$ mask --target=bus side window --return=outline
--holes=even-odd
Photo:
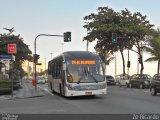
[[[62,72],[62,61],[59,61],[58,67],[59,66],[58,74],[58,78],[61,78],[63,70]]]
[[[59,62],[56,62],[56,76],[54,77],[58,78],[60,69]]]
[[[55,79],[56,75],[56,64],[54,62],[53,69],[53,76]]]
[[[50,71],[53,78],[54,78],[54,64],[52,62],[51,65]]]
[[[51,65],[50,64],[52,63],[49,63],[48,66],[48,74],[51,74]]]

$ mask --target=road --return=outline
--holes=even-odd
[[[144,89],[130,88],[114,86],[108,86],[108,93],[107,95],[90,97],[82,97],[64,98],[57,94],[48,94],[49,91],[47,91],[47,85],[40,85],[40,87],[44,89],[47,94],[44,95],[31,98],[31,97],[27,98],[10,100],[1,100],[0,103],[0,113],[12,113],[39,114],[123,114],[144,113],[160,113],[160,95],[155,96],[151,96],[149,90],[150,89]]]

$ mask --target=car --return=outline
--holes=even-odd
[[[37,84],[45,84],[46,81],[44,77],[42,76],[38,76],[37,79]]]
[[[128,87],[129,83],[129,78],[125,76],[119,76],[121,77],[117,77],[118,83],[119,83],[119,87],[126,86]]]
[[[129,80],[129,84],[128,87],[132,88],[133,87],[137,87],[141,89],[145,88],[149,88],[150,86],[150,82],[152,78],[150,75],[146,74],[135,74],[131,76]]]
[[[107,85],[116,85],[116,82],[113,76],[109,75],[106,75],[106,79]]]
[[[160,93],[160,74],[155,74],[152,79],[150,86],[150,89],[151,95],[155,96],[157,93]]]

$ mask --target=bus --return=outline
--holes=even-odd
[[[85,51],[67,51],[56,57],[50,61],[48,63],[48,86],[51,91],[54,92],[58,93],[63,96],[70,97],[68,96],[73,96],[96,95],[100,95],[107,94],[107,87],[105,75],[105,66],[99,56],[91,52]]]

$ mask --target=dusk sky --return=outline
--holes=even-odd
[[[68,31],[72,31],[72,41],[69,43],[64,43],[62,37],[50,37],[42,36],[37,39],[37,53],[40,54],[41,59],[46,58],[48,62],[51,58],[51,53],[53,53],[53,58],[64,51],[82,50],[86,50],[86,42],[83,42],[83,37],[86,36],[87,32],[83,27],[85,21],[82,19],[86,16],[92,13],[97,13],[97,7],[103,7],[107,6],[118,12],[126,8],[133,13],[135,12],[139,12],[143,15],[146,15],[151,24],[154,24],[156,28],[160,26],[160,20],[159,13],[160,9],[159,4],[160,6],[160,1],[158,0],[98,0],[0,0],[0,33],[7,33],[7,31],[2,28],[10,28],[14,27],[16,32],[12,33],[16,35],[20,34],[23,39],[25,43],[29,45],[31,50],[34,51],[34,40],[36,36],[40,34],[44,34],[63,35],[64,32]],[[145,63],[145,67],[144,72],[152,75],[156,73],[157,69],[157,62],[153,63]],[[131,52],[130,55],[131,66],[130,73],[137,73],[137,54]],[[122,61],[119,52],[116,54],[117,58],[117,74],[122,73]],[[115,64],[114,60],[108,68],[107,66],[107,74],[115,75]],[[94,52],[94,43],[89,45],[89,51]],[[150,55],[144,54],[144,60],[148,58]],[[125,58],[127,62],[127,52],[125,52]]]

